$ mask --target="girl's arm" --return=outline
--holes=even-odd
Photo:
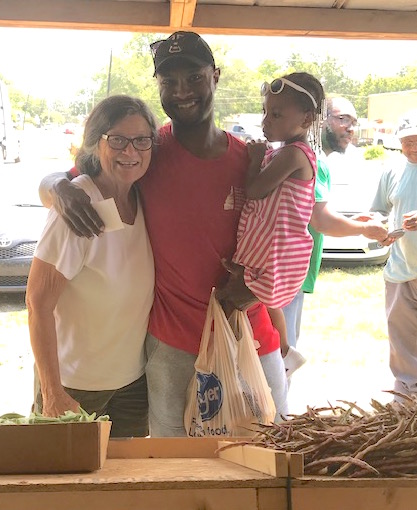
[[[67,410],[78,411],[79,404],[66,393],[61,383],[57,349],[57,340],[54,313],[53,313],[59,298],[67,282],[64,276],[56,270],[54,266],[34,257],[29,274],[26,297],[30,338],[41,386],[43,403],[43,415],[48,416],[59,416]]]
[[[304,180],[309,180],[313,178],[313,170],[307,157],[301,149],[293,146],[283,147],[261,171],[260,150],[257,146],[262,144],[248,144],[248,150],[250,161],[246,184],[246,195],[248,199],[261,199],[265,197],[278,187],[290,176],[296,178]],[[265,148],[263,154],[265,154]]]

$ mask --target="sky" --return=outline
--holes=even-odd
[[[0,73],[25,93],[38,97],[46,97],[51,100],[58,99],[71,100],[78,90],[89,87],[91,75],[109,65],[110,51],[115,55],[122,51],[123,45],[130,40],[133,34],[126,32],[110,32],[86,30],[40,29],[0,27],[0,46],[2,50],[0,61]],[[265,59],[275,59],[280,63],[293,52],[301,53],[304,60],[310,60],[317,56],[329,55],[338,59],[349,77],[360,80],[369,74],[377,76],[393,76],[405,65],[417,65],[417,41],[353,40],[297,37],[225,36],[205,35],[204,37],[210,45],[220,42],[231,48],[231,54],[237,58],[244,58],[252,68]]]

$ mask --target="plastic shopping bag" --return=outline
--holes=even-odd
[[[221,306],[216,299],[213,290],[208,307],[206,319],[201,340],[199,354],[195,363],[195,373],[187,389],[187,399],[184,417],[184,423],[187,435],[192,437],[223,436],[236,436],[253,435],[255,429],[253,424],[263,417],[253,403],[253,392],[248,390],[248,383],[243,377],[238,364],[238,358],[243,358],[246,354],[258,356],[254,347],[252,352],[247,346],[241,349],[232,328],[225,315]],[[275,408],[267,416],[275,415]],[[243,370],[248,372],[245,361]],[[248,344],[253,343],[253,339],[249,339]],[[263,375],[262,368],[258,359],[259,365]],[[248,333],[247,327],[244,334]]]
[[[276,410],[275,404],[258,355],[255,345],[252,328],[246,312],[235,310],[228,319],[235,336],[238,341],[238,352],[237,361],[239,369],[239,374],[245,399],[250,408],[253,422],[269,424],[275,420]]]

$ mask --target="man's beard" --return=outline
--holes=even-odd
[[[346,149],[340,145],[338,139],[335,135],[333,131],[328,127],[330,126],[326,126],[326,140],[327,144],[331,150],[337,152],[341,153],[345,153]]]

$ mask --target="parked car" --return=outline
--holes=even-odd
[[[238,124],[234,124],[230,129],[229,132],[238,138],[244,141],[244,142],[248,142],[254,139],[252,135],[246,131],[244,127]]]
[[[40,205],[21,204],[3,206],[0,211],[0,293],[9,292],[24,292],[26,289],[27,279],[32,261],[36,244],[44,227],[48,210]]]
[[[357,214],[369,211],[373,199],[376,192],[382,167],[378,168],[378,163],[374,161],[358,161],[354,164],[349,164],[347,169],[343,167],[339,172],[335,171],[340,165],[335,165],[331,175],[332,183],[329,204],[333,209],[349,218]],[[376,265],[383,264],[387,261],[390,251],[389,247],[382,246],[377,242],[361,236],[338,237],[324,236],[323,251],[323,265],[339,266],[356,265]]]

